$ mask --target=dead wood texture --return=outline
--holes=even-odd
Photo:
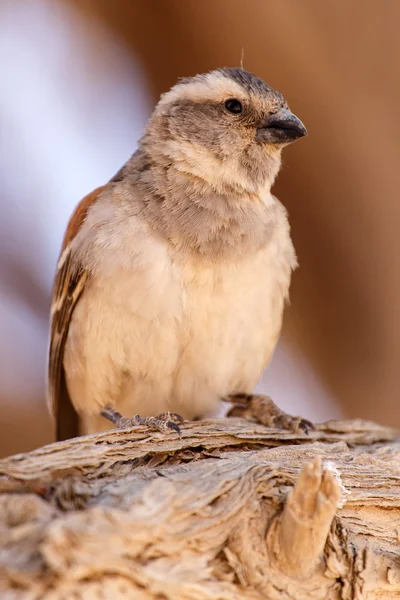
[[[181,436],[149,432],[141,427],[129,430],[116,430],[46,446],[28,454],[13,456],[0,462],[0,599],[15,600],[107,599],[234,600],[331,600],[392,599],[400,597],[400,442],[395,431],[360,421],[328,422],[306,436],[270,429],[243,419],[234,418],[184,424]]]

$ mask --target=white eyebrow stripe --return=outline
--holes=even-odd
[[[247,97],[245,89],[239,84],[232,79],[218,72],[214,71],[201,78],[188,83],[183,83],[175,85],[170,91],[162,95],[158,105],[161,109],[166,105],[181,100],[204,101],[221,101],[229,97],[237,97],[242,99]]]

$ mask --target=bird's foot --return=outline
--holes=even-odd
[[[183,423],[184,419],[178,414],[170,412],[165,412],[155,417],[142,417],[136,413],[132,418],[122,416],[122,415],[112,407],[108,406],[102,410],[101,415],[113,423],[116,427],[121,429],[144,425],[152,429],[163,432],[168,432],[173,431],[179,434],[181,433],[178,423]]]
[[[226,416],[235,416],[253,418],[257,419],[261,424],[298,433],[302,431],[308,435],[309,430],[314,430],[314,425],[309,421],[298,416],[293,416],[281,410],[273,401],[270,397],[264,395],[252,394],[234,394],[222,399],[233,404]]]

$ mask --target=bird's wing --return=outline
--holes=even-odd
[[[105,186],[101,186],[88,195],[79,203],[70,220],[65,234],[55,277],[52,296],[51,313],[50,339],[48,361],[48,404],[55,423],[56,437],[58,441],[70,438],[79,435],[79,425],[78,416],[72,404],[67,388],[63,363],[65,345],[73,312],[84,290],[88,277],[88,273],[71,254],[71,243],[80,229],[85,220],[89,208],[98,198]]]

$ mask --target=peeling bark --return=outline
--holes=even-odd
[[[396,431],[360,421],[328,422],[306,435],[270,429],[243,419],[234,418],[183,424],[181,436],[147,431],[142,426],[129,430],[114,430],[46,446],[30,453],[0,460],[0,598],[17,600],[109,599],[227,600],[240,599],[319,600],[400,598],[400,440]]]

